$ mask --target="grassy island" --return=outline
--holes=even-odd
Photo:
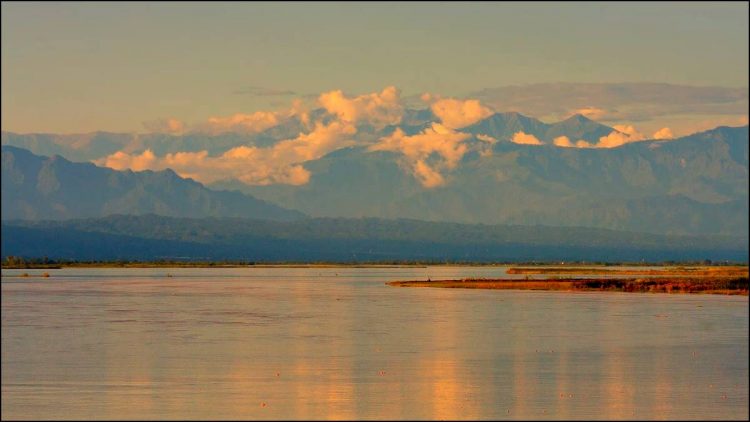
[[[605,291],[659,293],[696,293],[742,295],[748,295],[748,276],[741,277],[660,277],[638,278],[556,278],[532,280],[502,279],[471,279],[449,280],[419,281],[394,281],[385,283],[391,286],[402,287],[431,287],[454,288],[489,289],[534,290],[581,291]]]

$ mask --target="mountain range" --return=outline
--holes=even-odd
[[[493,224],[540,224],[562,226],[583,226],[662,233],[723,234],[748,233],[748,130],[746,126],[738,128],[724,127],[674,140],[633,142],[616,148],[562,148],[552,145],[521,145],[510,142],[497,142],[492,147],[492,155],[466,154],[443,186],[426,190],[400,165],[398,153],[368,151],[366,147],[353,147],[337,151],[304,165],[313,174],[308,184],[298,186],[249,186],[234,182],[215,183],[214,187],[238,189],[263,199],[319,217],[347,216],[352,217],[409,218],[434,221]],[[500,140],[505,127],[499,124],[490,134]]]
[[[113,213],[136,214],[152,213],[186,217],[232,217],[294,219],[304,216],[362,218],[409,219],[491,225],[502,224],[589,227],[653,233],[703,235],[748,235],[748,127],[722,127],[676,139],[632,142],[613,148],[566,148],[551,144],[560,136],[592,143],[617,131],[578,114],[558,123],[547,123],[516,113],[495,113],[457,131],[466,135],[467,151],[444,174],[443,184],[429,188],[420,183],[401,151],[372,149],[372,141],[347,146],[302,163],[311,176],[306,184],[248,185],[236,179],[225,179],[205,185],[169,172],[120,172],[74,161],[95,160],[118,151],[140,152],[148,148],[158,155],[173,152],[206,150],[212,155],[237,146],[267,147],[300,134],[303,125],[295,119],[258,133],[187,134],[183,135],[98,133],[85,135],[17,134],[3,131],[3,219],[58,219],[106,216]],[[379,128],[360,123],[356,136],[372,140],[401,131],[406,135],[423,133],[436,119],[430,110],[406,110],[400,124]],[[539,145],[518,144],[511,141],[518,131],[538,139]],[[25,148],[37,154],[62,156],[40,157],[18,148]],[[434,153],[425,159],[428,164],[439,158]],[[320,119],[329,118],[317,111]]]
[[[4,256],[43,257],[59,260],[161,260],[200,261],[235,260],[258,262],[501,262],[524,261],[649,262],[697,260],[728,261],[746,261],[748,250],[747,238],[739,236],[690,236],[653,234],[575,227],[473,225],[406,220],[321,218],[290,221],[276,221],[241,218],[175,218],[151,215],[113,215],[101,218],[48,221],[15,220],[2,222],[2,250]]]
[[[250,215],[259,218],[287,220],[302,218],[303,214],[292,210],[288,210],[238,192],[211,190],[192,180],[181,178],[171,170],[134,172],[130,171],[116,171],[89,163],[73,163],[59,156],[45,157],[35,155],[26,150],[9,146],[2,146],[2,219],[60,219],[104,216],[117,213],[134,214],[156,213],[161,215],[180,217],[204,217],[208,216],[243,217]]]

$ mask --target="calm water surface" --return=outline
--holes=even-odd
[[[2,278],[2,419],[634,419],[748,419],[748,298],[707,295],[542,292],[388,287],[388,280],[503,276],[504,268],[478,267],[398,268],[86,269],[49,270],[50,278]],[[43,270],[2,271],[7,275]]]

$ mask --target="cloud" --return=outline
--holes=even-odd
[[[445,181],[442,175],[424,162],[424,160],[417,160],[414,166],[414,173],[417,178],[424,187],[428,188],[432,188],[437,187],[443,185]]]
[[[270,88],[266,88],[257,86],[249,86],[242,88],[238,89],[232,92],[235,95],[247,95],[260,97],[281,96],[290,96],[297,95],[297,93],[293,91],[289,90],[282,90]]]
[[[616,130],[605,136],[599,138],[598,142],[593,144],[584,140],[578,140],[573,142],[566,136],[561,136],[554,139],[553,144],[558,147],[575,148],[615,148],[629,143],[646,140],[644,136],[631,125],[616,125],[612,127]],[[668,128],[663,128],[668,131]]]
[[[432,111],[441,121],[444,126],[455,129],[463,128],[479,121],[493,114],[492,110],[484,106],[477,100],[470,99],[464,100],[449,98],[442,99],[426,92],[422,97],[425,102],[432,103],[430,107]]]
[[[433,188],[444,185],[450,171],[455,169],[468,150],[477,151],[483,157],[492,154],[492,146],[498,140],[483,134],[473,136],[458,130],[491,115],[494,111],[476,99],[444,98],[427,92],[420,97],[440,123],[434,122],[415,135],[407,135],[400,127],[384,138],[376,131],[363,130],[358,134],[357,125],[368,124],[380,128],[414,118],[405,114],[405,106],[398,89],[390,85],[381,91],[348,97],[340,89],[319,94],[316,101],[327,113],[309,112],[312,101],[294,100],[289,108],[275,111],[259,111],[212,117],[203,123],[191,127],[173,117],[143,123],[150,132],[178,134],[193,131],[215,133],[229,132],[258,133],[296,119],[294,125],[284,126],[287,135],[278,135],[280,140],[267,147],[240,145],[222,152],[199,146],[199,151],[172,151],[157,157],[151,149],[140,152],[143,144],[136,142],[95,162],[119,170],[159,170],[170,168],[182,176],[209,183],[225,179],[236,179],[249,185],[284,184],[300,185],[308,183],[312,174],[302,166],[304,162],[317,159],[335,150],[355,144],[367,146],[369,151],[392,151],[402,154],[402,161],[425,188]],[[595,142],[558,137],[551,142],[556,146],[570,148],[612,148],[647,139],[631,124],[613,124],[614,131]],[[573,97],[570,101],[578,106],[566,110],[597,119],[607,119],[622,113],[623,108],[592,98]],[[526,145],[544,145],[543,140],[519,130],[512,137],[511,142]],[[658,125],[651,139],[674,139],[671,123]],[[266,96],[288,94],[249,86],[247,94]],[[747,123],[747,114],[739,116],[724,115],[725,121]],[[646,108],[665,100],[649,97],[653,104],[646,104]],[[587,84],[582,93],[598,91]],[[311,115],[322,120],[316,122],[311,121]],[[516,100],[525,98],[516,91]],[[731,90],[722,94],[732,98]],[[294,136],[300,126],[302,122],[302,132]],[[475,139],[482,142],[464,142],[469,139]],[[420,125],[427,119],[420,117]],[[553,91],[553,100],[559,94]],[[642,96],[647,95],[635,89]]]
[[[186,128],[185,123],[177,119],[173,118],[167,118],[165,119],[159,119],[151,121],[143,122],[143,125],[145,129],[152,133],[180,134],[184,132]]]
[[[95,162],[99,165],[111,168],[115,170],[125,170],[129,169],[135,171],[141,171],[151,169],[155,166],[157,159],[153,152],[149,148],[140,154],[130,154],[120,151],[114,153]]]
[[[282,141],[270,147],[240,146],[229,149],[219,156],[209,156],[208,151],[168,153],[162,157],[156,157],[150,149],[140,154],[130,154],[120,151],[96,161],[94,163],[118,170],[130,169],[135,171],[172,169],[182,177],[189,177],[205,184],[226,179],[235,179],[250,185],[284,184],[299,185],[309,182],[310,174],[300,163],[319,158],[330,152],[354,144],[350,137],[356,133],[356,128],[348,123],[335,121],[327,125],[319,123],[308,133],[302,133],[295,138]]]
[[[553,141],[553,145],[560,147],[575,147],[575,146],[570,140],[567,136],[562,136],[555,138]]]
[[[428,104],[437,99],[432,93],[426,92],[422,94],[421,94],[420,98],[423,102]]]
[[[579,140],[574,142],[570,140],[567,136],[561,136],[553,139],[553,145],[560,147],[569,148],[596,148],[601,147],[597,144],[593,144],[587,141],[583,140]]]
[[[658,139],[656,140],[665,139],[671,139],[675,138],[670,128],[666,127],[663,128],[657,131],[652,135],[652,139]]]
[[[279,113],[275,112],[258,111],[251,114],[238,113],[227,117],[210,117],[207,122],[203,127],[207,131],[213,133],[233,132],[248,133],[257,133],[278,125],[281,121]]]
[[[298,118],[305,126],[309,126],[310,122],[308,110],[301,99],[294,99],[290,108],[278,111],[258,111],[249,114],[239,113],[230,116],[220,117],[210,117],[206,122],[193,127],[193,131],[214,134],[230,132],[241,133],[259,133],[271,128],[287,122],[293,118]]]
[[[480,140],[488,143],[493,144],[497,142],[497,139],[491,136],[483,134],[478,134],[477,133],[476,138]]]
[[[593,147],[600,148],[614,148],[629,143],[643,140],[646,138],[631,125],[615,125],[612,127],[616,130],[600,138],[598,143]]]
[[[433,123],[430,127],[426,128],[419,134],[408,136],[399,128],[389,136],[381,138],[380,142],[370,147],[370,151],[396,151],[416,160],[426,158],[434,153],[439,154],[445,161],[449,168],[453,168],[458,162],[466,151],[466,145],[461,143],[471,136],[468,134],[457,132],[438,123]]]
[[[537,138],[533,135],[529,134],[519,131],[514,134],[511,140],[511,142],[518,144],[533,145],[542,145],[543,143]]]
[[[379,93],[364,94],[354,97],[347,97],[341,90],[337,90],[323,93],[318,97],[319,104],[329,113],[335,115],[342,121],[354,123],[366,122],[378,127],[399,124],[403,115],[404,108],[400,98],[400,92],[395,86],[389,86]]]
[[[569,115],[574,115],[579,114],[594,120],[598,120],[607,115],[607,113],[605,110],[598,108],[589,106],[589,107],[580,108],[572,111]]]
[[[468,149],[467,145],[462,142],[469,138],[469,134],[457,132],[439,123],[434,123],[416,135],[408,136],[399,128],[391,135],[381,138],[379,142],[369,147],[369,151],[390,151],[399,152],[405,156],[415,175],[423,186],[430,188],[442,185],[445,181],[438,170],[449,170],[455,168]],[[428,164],[429,159],[437,155],[441,160],[432,159],[433,163]]]

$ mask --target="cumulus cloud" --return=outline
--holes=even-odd
[[[421,102],[422,101],[429,104],[430,103],[434,100],[435,100],[439,99],[435,97],[432,93],[426,92],[420,95]]]
[[[156,157],[150,149],[140,154],[130,154],[120,151],[96,161],[94,163],[118,170],[130,169],[135,171],[172,169],[181,176],[192,178],[204,184],[226,179],[235,179],[250,185],[264,185],[276,183],[298,185],[309,182],[310,173],[300,163],[319,158],[330,152],[354,144],[350,137],[356,133],[356,128],[348,123],[336,121],[326,125],[318,123],[310,133],[302,133],[296,138],[282,141],[270,147],[240,146],[228,150],[219,156],[209,156],[208,151],[169,153],[162,157]]]
[[[579,140],[574,142],[570,140],[567,136],[561,136],[554,139],[553,142],[554,146],[569,148],[596,148],[598,144],[593,144],[587,141],[583,140]]]
[[[369,147],[369,151],[392,151],[402,153],[406,158],[418,180],[426,187],[430,188],[442,185],[445,181],[439,170],[449,170],[455,168],[468,149],[467,145],[463,143],[471,135],[454,131],[450,128],[438,123],[434,123],[416,135],[408,136],[399,128],[391,135],[383,138],[377,143]],[[435,154],[442,159],[434,164],[428,164],[428,159]]]
[[[375,151],[393,151],[400,152],[406,156],[415,159],[425,159],[435,152],[444,158],[449,168],[453,168],[462,157],[467,148],[462,142],[471,136],[468,134],[457,132],[438,123],[433,123],[430,127],[426,128],[419,134],[408,136],[399,128],[391,135],[381,139],[379,143],[371,146],[368,150]]]
[[[666,127],[665,127],[653,133],[652,138],[658,140],[662,139],[671,139],[675,138],[670,128]]]
[[[404,110],[400,97],[400,92],[395,86],[389,86],[379,93],[364,94],[354,97],[348,97],[340,90],[331,91],[321,94],[318,99],[319,104],[329,113],[335,115],[342,121],[354,123],[366,122],[379,127],[400,123]]]
[[[157,158],[151,150],[147,149],[142,154],[131,154],[121,151],[116,152],[96,162],[99,165],[111,168],[115,170],[125,170],[129,169],[135,171],[140,171],[152,169],[157,161]]]
[[[180,120],[173,118],[167,118],[165,119],[159,119],[151,121],[143,122],[144,127],[147,131],[155,133],[180,134],[184,132],[186,128],[185,123]]]
[[[310,123],[308,110],[301,99],[294,99],[290,108],[276,111],[258,111],[251,113],[239,113],[229,116],[217,116],[211,117],[204,123],[196,125],[193,130],[199,132],[204,132],[212,134],[216,134],[228,132],[245,133],[258,133],[287,122],[293,118],[297,118],[307,127]]]
[[[249,114],[238,113],[227,117],[210,117],[207,122],[205,128],[208,132],[215,133],[229,132],[252,133],[257,133],[278,125],[280,121],[279,113],[275,112],[259,111]]]
[[[566,136],[561,136],[554,139],[553,144],[559,147],[574,148],[615,148],[629,143],[646,140],[645,136],[637,130],[631,125],[616,125],[612,128],[616,129],[606,136],[600,137],[598,143],[591,143],[584,140],[578,140],[574,142]],[[668,132],[668,128],[664,128]]]
[[[598,143],[593,147],[600,148],[614,148],[629,143],[643,140],[646,138],[631,125],[614,125],[613,128],[616,129],[609,134],[600,138]]]
[[[519,131],[514,134],[511,140],[511,142],[518,144],[533,145],[542,145],[543,143],[537,138],[533,135],[529,134]]]
[[[212,117],[202,124],[190,127],[191,130],[213,133],[229,132],[258,133],[296,118],[303,123],[304,131],[267,147],[247,145],[236,146],[218,155],[210,155],[207,150],[171,152],[157,157],[151,149],[140,152],[143,144],[137,144],[100,159],[96,163],[119,170],[159,170],[170,168],[182,176],[209,183],[225,179],[236,179],[253,186],[278,183],[297,185],[308,183],[311,176],[301,163],[319,158],[330,152],[356,143],[367,146],[369,151],[394,151],[403,155],[402,163],[410,168],[415,178],[427,189],[445,185],[447,173],[455,168],[470,148],[483,156],[492,155],[492,146],[499,140],[481,133],[472,138],[482,142],[464,142],[472,136],[457,130],[492,115],[493,111],[475,99],[442,98],[438,95],[427,93],[420,96],[440,123],[435,122],[417,134],[408,135],[399,127],[390,135],[378,139],[379,134],[365,130],[355,139],[358,124],[370,124],[378,128],[402,122],[406,112],[399,90],[391,86],[377,92],[348,97],[340,89],[323,93],[316,98],[327,114],[318,122],[312,122],[308,104],[296,99],[289,108],[276,111],[260,111]],[[551,141],[555,146],[570,148],[612,148],[647,138],[631,125],[613,125],[614,131],[594,142],[560,136]],[[187,131],[186,123],[170,118],[143,123],[152,132],[179,134]],[[608,116],[617,111],[614,107],[601,108],[587,105],[574,108],[574,112],[595,119]],[[511,137],[512,142],[525,145],[544,145],[543,141],[520,130]],[[675,137],[671,129],[662,125],[650,139],[669,139]],[[275,95],[272,90],[264,91],[250,87],[257,91],[253,95]]]
[[[497,142],[497,139],[491,136],[483,134],[479,134],[475,136],[477,137],[476,138],[482,141],[486,142],[490,144],[493,144]]]
[[[441,186],[445,183],[444,177],[437,171],[424,162],[424,160],[417,160],[414,166],[414,174],[423,186],[427,188],[432,188],[436,187]]]
[[[479,121],[493,114],[492,110],[484,106],[477,100],[471,99],[467,100],[463,100],[451,98],[441,98],[432,94],[426,93],[422,95],[422,100],[431,104],[430,108],[434,114],[438,117],[443,125],[450,128],[455,129],[463,128]]]

